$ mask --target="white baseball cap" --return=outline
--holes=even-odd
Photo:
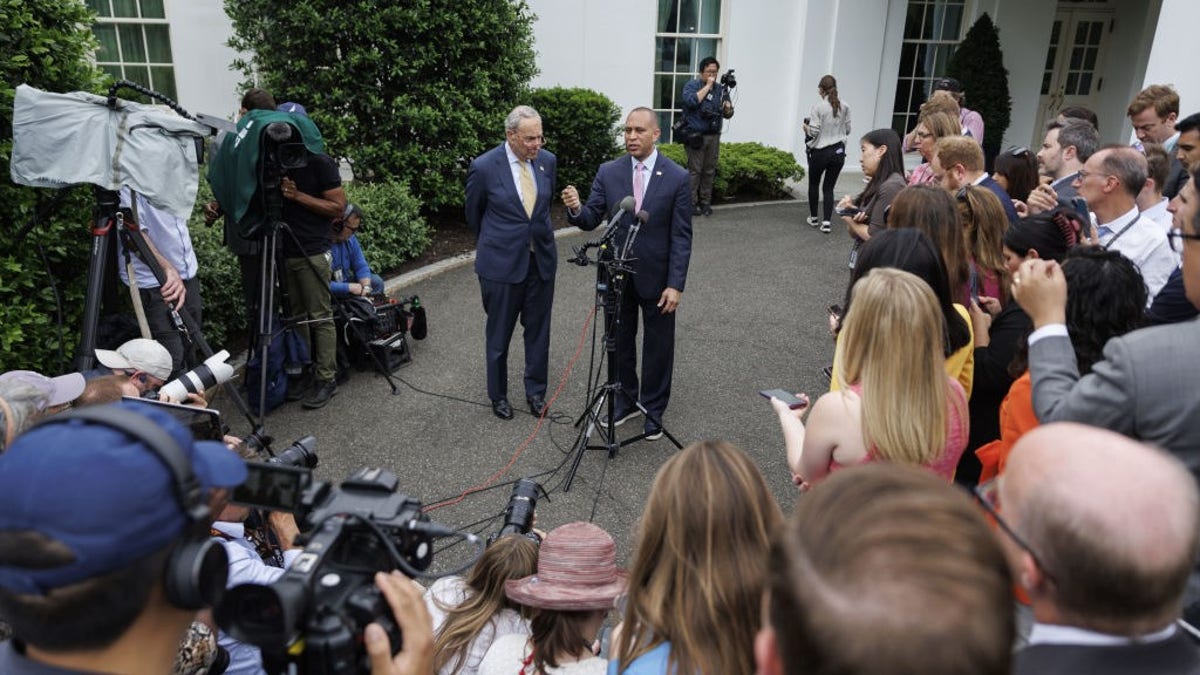
[[[111,369],[130,370],[141,370],[156,378],[164,381],[170,378],[173,362],[170,354],[164,346],[152,339],[138,338],[123,343],[115,351],[99,349],[95,350],[96,359],[103,365]]]

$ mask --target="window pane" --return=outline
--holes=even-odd
[[[125,65],[125,71],[126,79],[141,85],[145,87],[149,88],[151,83],[149,73],[149,68],[145,66],[133,66]]]
[[[1093,45],[1098,45],[1100,44],[1103,28],[1103,22],[1092,22],[1088,44]]]
[[[945,15],[940,36],[940,39],[950,41],[957,41],[960,36],[963,7],[952,5],[945,8]]]
[[[914,74],[916,64],[919,45],[915,43],[904,43],[902,47],[900,62],[899,75],[902,77],[910,77]]]
[[[120,80],[124,79],[123,71],[120,65],[105,65],[101,66],[101,70],[106,74],[113,78],[113,80]]]
[[[1046,72],[1043,77],[1040,93],[1044,96],[1049,94],[1052,77],[1052,73]]]
[[[1086,43],[1088,32],[1089,27],[1087,22],[1080,22],[1077,26],[1074,41],[1075,44]]]
[[[115,62],[120,60],[117,41],[116,26],[112,24],[95,23],[93,27],[93,31],[98,40],[100,46],[97,52],[97,60],[100,62]]]
[[[177,99],[173,67],[167,66],[158,66],[149,68],[153,79],[152,89],[173,99]]]
[[[658,33],[674,33],[678,32],[678,0],[659,0],[658,25]]]
[[[652,107],[658,109],[672,109],[677,107],[674,101],[674,88],[675,78],[671,75],[655,75],[654,98],[652,103]]]
[[[1091,92],[1091,88],[1093,75],[1090,73],[1086,73],[1081,76],[1080,83],[1080,95],[1089,95]]]
[[[1076,47],[1072,50],[1069,69],[1074,70],[1078,70],[1082,67],[1083,59],[1083,54],[1084,48]]]
[[[1048,50],[1045,64],[1044,68],[1047,70],[1053,70],[1056,57],[1056,47],[1052,46]]]
[[[678,39],[676,49],[676,57],[673,72],[682,73],[687,73],[696,72],[696,68],[692,64],[698,64],[699,59],[692,57],[697,40],[688,38],[689,39]]]
[[[923,3],[915,2],[910,2],[908,7],[904,32],[904,39],[907,40],[919,39],[921,32],[921,28],[926,7]]]
[[[701,7],[701,14],[700,33],[717,34],[720,30],[720,18],[721,4],[720,0],[703,0]]]
[[[165,63],[169,63],[173,62],[171,50],[168,27],[165,25],[145,25],[144,27],[150,62]]]
[[[684,33],[697,33],[699,25],[699,6],[700,0],[680,0],[679,32]]]
[[[949,61],[956,49],[956,45],[940,45],[935,48],[936,59],[936,63],[934,67],[933,76],[938,77],[945,75]]]
[[[666,72],[673,72],[674,68],[676,48],[676,38],[671,38],[658,38],[656,42],[656,70]]]
[[[1086,56],[1084,62],[1084,68],[1089,71],[1093,71],[1095,70],[1098,53],[1098,48],[1093,47],[1086,50]]]
[[[1063,24],[1062,20],[1055,20],[1052,27],[1052,32],[1050,42],[1053,45],[1058,43],[1060,36]]]
[[[113,0],[113,16],[118,17],[138,17],[137,0]]]
[[[163,0],[141,0],[141,14],[143,18],[165,19],[165,14],[163,4]]]
[[[129,63],[146,63],[146,54],[140,25],[121,24],[117,27],[122,53],[122,61]]]
[[[1079,77],[1078,73],[1069,73],[1067,79],[1065,87],[1065,94],[1070,95],[1076,95],[1078,92],[1078,83]]]
[[[695,60],[692,64],[689,72],[696,73],[698,72],[699,61],[706,57],[717,57],[717,40],[714,38],[702,38],[694,41],[695,45]],[[723,68],[729,68],[724,63]]]
[[[111,15],[111,12],[108,0],[87,0],[86,5],[100,17],[106,17]]]

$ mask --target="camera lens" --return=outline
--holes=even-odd
[[[289,447],[268,460],[268,462],[309,469],[315,468],[318,464],[318,458],[315,452],[316,439],[311,434],[297,440]]]

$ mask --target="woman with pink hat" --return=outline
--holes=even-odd
[[[480,675],[604,675],[608,663],[593,653],[592,645],[617,597],[625,591],[626,574],[617,568],[615,544],[611,536],[598,526],[584,522],[575,522],[555,528],[546,537],[539,552],[537,574],[522,579],[505,582],[507,597],[514,602],[537,610],[532,619],[532,635],[508,635],[495,640],[477,670]]]

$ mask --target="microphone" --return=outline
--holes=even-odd
[[[644,210],[637,212],[636,217],[639,222],[644,225],[648,222],[650,216],[647,211]]]
[[[633,196],[626,196],[618,205],[619,208],[613,216],[609,220],[609,224],[613,224],[618,223],[624,214],[634,210],[636,202]]]

